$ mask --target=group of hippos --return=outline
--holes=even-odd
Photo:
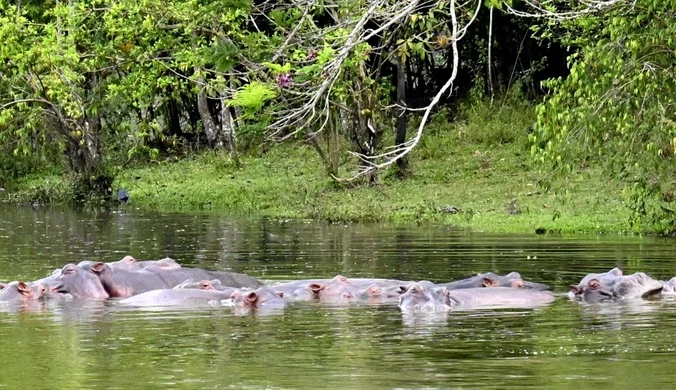
[[[31,282],[18,281],[0,284],[0,302],[27,302],[47,300],[70,300],[119,298],[118,304],[135,307],[189,307],[223,305],[249,310],[284,307],[291,301],[394,303],[404,311],[444,311],[454,309],[532,307],[542,306],[553,302],[556,297],[546,285],[524,280],[517,271],[504,275],[485,273],[465,279],[446,283],[384,279],[348,278],[339,275],[331,279],[314,279],[266,283],[245,274],[183,267],[173,259],[138,261],[130,255],[118,261],[106,262],[83,261],[78,264],[68,264],[45,278]],[[587,275],[576,285],[571,285],[568,297],[573,300],[592,302],[612,300],[654,298],[666,294],[676,294],[676,277],[666,282],[657,280],[644,273],[624,275],[620,269],[615,268],[607,272]]]

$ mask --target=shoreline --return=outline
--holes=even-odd
[[[209,153],[174,162],[130,168],[120,172],[114,187],[128,189],[131,198],[128,206],[148,211],[189,213],[193,212],[226,213],[231,215],[347,222],[429,223],[455,226],[473,231],[490,233],[589,234],[632,234],[649,232],[632,231],[628,224],[629,210],[622,204],[620,183],[604,177],[599,171],[589,170],[568,178],[560,193],[546,192],[536,185],[541,175],[524,160],[531,158],[515,144],[491,148],[471,145],[458,145],[453,152],[457,159],[419,158],[426,150],[416,151],[411,162],[412,175],[404,180],[384,177],[379,184],[352,188],[339,188],[327,177],[319,160],[309,148],[282,144],[262,156],[246,156],[242,158],[242,168],[236,168],[225,154]],[[35,176],[23,179],[12,196],[16,202],[40,199],[40,203],[64,203],[68,195],[68,179],[55,176]],[[515,198],[518,215],[510,215],[508,205]]]

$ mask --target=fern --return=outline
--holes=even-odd
[[[260,111],[265,103],[269,100],[276,98],[277,94],[275,90],[269,86],[263,83],[257,81],[253,81],[237,90],[232,99],[227,103],[230,106],[240,107],[252,112]]]

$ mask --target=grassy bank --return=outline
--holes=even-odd
[[[623,206],[619,183],[592,169],[580,172],[555,186],[557,193],[543,191],[536,183],[547,176],[533,166],[525,141],[528,126],[532,123],[532,111],[530,106],[512,106],[499,110],[480,105],[464,109],[464,114],[448,125],[441,116],[429,129],[422,144],[411,155],[412,176],[403,181],[384,175],[378,185],[349,188],[339,188],[327,177],[319,159],[311,148],[292,144],[279,145],[263,155],[242,157],[241,167],[235,167],[227,156],[210,153],[175,162],[127,169],[118,177],[116,185],[130,190],[132,207],[164,211],[206,211],[288,218],[313,218],[334,221],[434,222],[464,226],[477,231],[498,232],[534,232],[538,230],[558,233],[587,232],[618,233],[627,231],[628,210]],[[63,179],[36,176],[22,181],[20,187],[24,194],[39,192],[48,198],[58,198],[59,190],[68,185]],[[521,214],[511,216],[504,208],[514,196]],[[462,211],[454,215],[440,210],[446,206],[455,206]]]

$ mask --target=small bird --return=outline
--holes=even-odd
[[[129,198],[130,197],[128,192],[126,189],[120,188],[117,192],[117,199],[119,203],[124,205],[128,202]]]
[[[460,212],[460,208],[456,206],[448,205],[444,206],[439,209],[440,212],[445,213],[456,214]]]
[[[516,206],[517,198],[512,198],[510,202],[506,205],[505,210],[508,214],[513,215],[517,215],[521,213],[521,212],[517,205]]]

